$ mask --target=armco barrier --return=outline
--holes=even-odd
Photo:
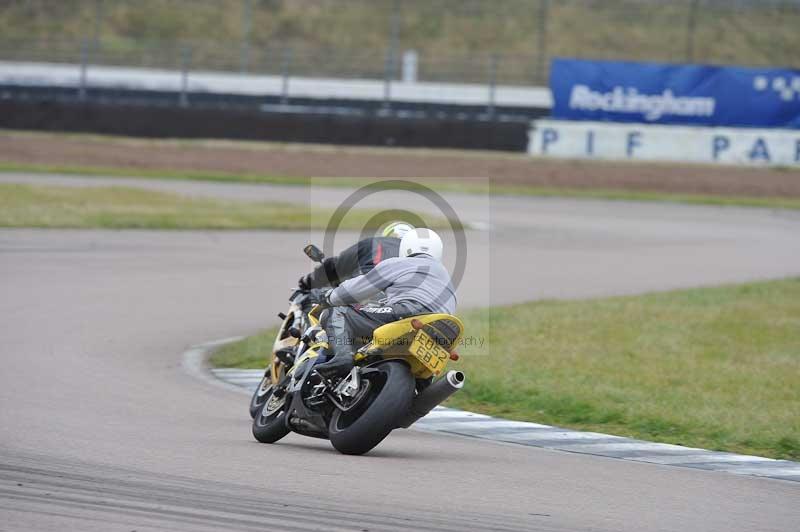
[[[716,128],[635,124],[614,124],[603,122],[580,122],[549,120],[538,120],[533,122],[529,135],[529,153],[533,155],[560,158],[611,160],[658,161],[773,166],[800,166],[800,130],[772,129]]]
[[[180,107],[162,107],[149,105],[85,104],[78,103],[6,100],[0,102],[0,128],[95,133],[145,137],[220,138],[357,145],[477,149],[525,152],[527,145],[528,123],[491,121],[424,118],[403,118],[377,115],[357,116],[330,114],[262,112],[254,110]]]

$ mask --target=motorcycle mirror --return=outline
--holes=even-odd
[[[305,246],[303,250],[304,252],[312,261],[321,263],[325,257],[324,253],[316,246],[312,244],[308,244],[310,245]]]

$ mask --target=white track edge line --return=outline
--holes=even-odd
[[[694,464],[708,464],[709,468],[704,470],[764,478],[795,477],[800,481],[800,463],[751,455],[745,455],[628,438],[600,433],[578,431],[530,422],[514,421],[447,407],[438,407],[423,418],[416,430],[459,435],[485,440],[531,446],[542,448],[673,467],[680,467],[702,470]],[[251,395],[251,391],[241,385],[248,383],[257,384],[259,370],[242,370],[234,368],[211,368],[207,363],[207,358],[215,348],[245,338],[238,336],[197,344],[184,352],[181,365],[187,373],[212,385],[243,394]],[[574,440],[586,440],[588,443],[574,443],[555,446],[537,446],[535,441],[569,440],[569,435],[575,435]],[[464,430],[470,427],[488,427],[496,424],[499,430],[495,433],[478,434]],[[642,456],[615,456],[602,453],[624,451],[664,453]],[[530,427],[530,432],[507,432],[509,427]],[[591,439],[629,440],[620,442],[604,442],[590,443]],[[471,422],[465,419],[481,420]],[[249,371],[253,377],[247,377]]]

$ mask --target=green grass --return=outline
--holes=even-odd
[[[290,230],[324,229],[334,211],[327,209],[311,209],[306,205],[271,202],[240,202],[190,198],[173,194],[121,187],[77,187],[37,186],[17,184],[0,184],[0,227],[70,228],[149,229],[267,229]],[[369,223],[374,223],[378,211],[354,209],[345,216],[340,227],[344,229],[360,230]],[[445,222],[439,218],[428,217],[419,215],[433,227],[441,227]]]
[[[210,364],[215,367],[238,368],[256,368],[263,369],[270,353],[277,333],[277,327],[275,327],[224,346],[214,352],[209,359]]]
[[[796,460],[800,458],[800,278],[778,281],[582,301],[548,301],[464,312],[468,335],[487,339],[486,347],[464,347],[458,366],[468,372],[467,386],[449,401],[450,406],[516,419],[691,446]],[[272,332],[226,347],[213,358],[215,364],[260,368],[274,336]]]
[[[737,207],[754,207],[778,209],[800,209],[800,198],[784,197],[755,197],[673,193],[650,191],[638,191],[619,189],[585,188],[561,188],[510,186],[491,186],[490,191],[496,195],[526,195],[542,197],[556,197],[611,200],[620,201],[634,201],[679,203],[686,204]]]
[[[42,174],[55,174],[78,175],[94,177],[135,177],[149,179],[163,179],[220,182],[301,185],[307,185],[311,182],[311,178],[283,176],[264,174],[233,173],[167,169],[161,170],[128,168],[122,167],[105,167],[31,164],[0,161],[0,172],[20,172]],[[368,183],[370,180],[354,180],[351,184]]]
[[[649,191],[591,188],[561,188],[530,186],[444,182],[431,179],[412,179],[441,192],[457,192],[477,194],[506,195],[524,195],[536,197],[552,197],[678,203],[701,205],[751,207],[800,210],[800,198],[782,197],[754,197],[684,194]],[[4,162],[0,161],[0,172],[20,172],[46,174],[60,174],[105,177],[136,177],[148,179],[166,179],[242,183],[271,184],[302,186],[356,187],[374,183],[375,179],[363,178],[317,178],[282,176],[266,174],[247,174],[166,169],[162,170],[103,167],[44,165]]]

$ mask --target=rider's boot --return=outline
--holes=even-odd
[[[348,374],[354,366],[354,356],[352,352],[342,351],[335,352],[333,358],[330,360],[321,364],[317,364],[314,369],[320,374],[326,378],[331,379],[338,377],[342,377]]]
[[[355,348],[352,342],[353,336],[348,329],[344,315],[344,311],[342,307],[334,307],[324,317],[325,328],[333,353],[333,358],[326,362],[315,365],[317,372],[326,378],[331,379],[346,375],[354,366],[354,352]]]

